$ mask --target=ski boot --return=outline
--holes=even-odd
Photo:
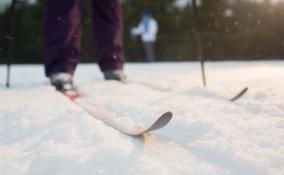
[[[73,78],[71,74],[67,73],[56,73],[50,76],[50,81],[51,85],[53,85],[56,89],[57,90],[61,92],[65,95],[72,100],[73,100],[78,97],[79,97],[79,94],[74,86],[73,82]]]
[[[115,80],[123,82],[127,81],[126,80],[126,76],[124,72],[122,71],[124,70],[108,70],[110,71],[106,71],[105,70],[104,75],[105,80]]]

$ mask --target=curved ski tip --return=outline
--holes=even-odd
[[[173,114],[171,112],[167,112],[165,113],[158,118],[153,124],[153,125],[143,132],[142,134],[148,132],[149,132],[162,128],[168,124],[172,118]]]
[[[168,119],[170,120],[173,116],[172,112],[167,112],[165,113],[160,117],[170,118]]]
[[[172,112],[167,112],[163,114],[160,118],[160,120],[161,120],[165,121],[163,122],[165,126],[170,120],[171,120],[173,116]]]
[[[248,89],[250,88],[246,87],[241,91],[246,91],[244,92],[248,91]]]
[[[163,114],[150,126],[150,127],[146,129],[133,132],[124,132],[128,135],[135,136],[139,136],[145,134],[145,133],[154,131],[162,128],[168,124],[172,118],[173,114],[171,112],[167,112]]]
[[[246,95],[246,93],[249,89],[250,88],[246,87],[240,91],[236,96],[230,99],[231,102],[233,102],[237,100],[243,96],[245,93]]]

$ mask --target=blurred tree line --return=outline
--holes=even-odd
[[[244,60],[267,59],[283,59],[284,55],[284,4],[282,0],[276,4],[272,4],[270,0],[263,0],[262,4],[255,1],[243,0],[201,0],[201,5],[199,5],[199,17],[204,54],[205,60]],[[194,36],[191,1],[184,6],[180,7],[175,5],[176,0],[123,0],[125,28],[125,52],[127,61],[143,61],[143,49],[140,40],[133,40],[129,34],[132,27],[138,25],[142,13],[144,9],[149,9],[157,20],[159,24],[159,30],[158,41],[156,45],[156,52],[159,61],[181,61],[196,60],[196,47]],[[15,63],[38,63],[42,62],[43,56],[43,29],[44,1],[39,0],[34,3],[27,3],[27,1],[17,1],[16,10],[16,20],[14,42],[12,60]],[[82,11],[83,15],[82,22],[83,29],[82,36],[82,62],[94,62],[94,52],[92,47],[91,8],[90,1],[82,0]],[[9,34],[9,16],[8,9],[0,13],[0,63],[5,63],[8,59],[7,55]]]

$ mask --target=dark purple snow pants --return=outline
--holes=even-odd
[[[46,0],[45,21],[45,65],[46,75],[49,76],[54,73],[61,72],[67,72],[73,74],[75,70],[76,66],[79,62],[81,47],[80,41],[81,39],[81,25],[80,0]],[[95,51],[101,71],[105,71],[110,70],[123,69],[124,56],[123,49],[123,38],[122,36],[123,28],[122,9],[119,0],[92,0],[93,16],[93,25],[95,37]]]

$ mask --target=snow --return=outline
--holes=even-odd
[[[103,81],[102,76],[96,65],[79,65],[75,79],[79,89],[93,98],[99,104],[123,118],[130,117],[134,122],[142,121],[146,123],[158,115],[169,110],[175,114],[171,123],[163,129],[140,137],[130,137],[123,134],[97,120],[54,90],[43,75],[43,67],[39,65],[17,65],[12,68],[12,89],[4,89],[5,72],[4,65],[0,66],[0,165],[1,175],[70,175],[109,174],[113,175],[142,174],[223,175],[284,175],[284,99],[284,75],[284,61],[263,61],[261,62],[210,62],[206,64],[208,83],[208,88],[202,88],[199,64],[188,62],[176,63],[126,64],[126,70],[130,82],[126,84],[110,81]],[[248,85],[249,90],[245,96],[233,103],[226,101]]]

